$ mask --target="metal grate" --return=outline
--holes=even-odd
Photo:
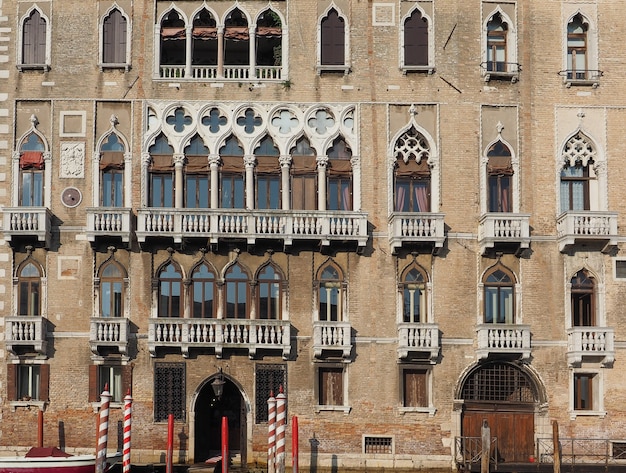
[[[285,394],[287,385],[287,374],[286,365],[280,364],[263,364],[256,367],[256,419],[256,423],[263,423],[268,421],[268,408],[267,401],[270,396],[270,392],[273,392],[276,397],[282,384]]]
[[[155,422],[167,421],[169,414],[173,414],[175,420],[181,421],[185,420],[185,363],[156,363],[154,373],[154,414]]]
[[[364,453],[369,454],[393,454],[393,441],[392,437],[387,437],[366,436],[364,439]]]
[[[518,368],[510,364],[494,362],[481,367],[469,376],[464,385],[462,391],[462,399],[466,400],[477,401],[513,402],[518,403],[534,403],[537,397],[535,391],[534,385],[527,376]]]
[[[612,442],[612,458],[616,460],[626,460],[626,442]]]

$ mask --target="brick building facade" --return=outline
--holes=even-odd
[[[619,181],[626,113],[623,80],[626,62],[620,43],[624,5],[619,0],[379,0],[168,1],[155,0],[0,0],[0,203],[2,214],[0,305],[4,342],[0,356],[0,451],[10,455],[37,442],[37,410],[45,410],[44,442],[75,451],[94,451],[99,394],[107,382],[113,395],[111,448],[118,447],[123,396],[130,390],[133,398],[133,462],[163,462],[169,414],[174,414],[176,462],[201,462],[219,450],[219,418],[228,416],[231,447],[241,462],[262,464],[267,460],[267,398],[284,386],[289,417],[299,417],[301,464],[410,468],[453,466],[459,439],[480,435],[481,420],[488,419],[503,461],[530,461],[557,420],[563,436],[610,439],[611,452],[624,446],[624,392],[621,374],[626,334],[621,327],[626,289],[623,224],[626,195]],[[218,398],[211,387],[224,380],[224,394]]]

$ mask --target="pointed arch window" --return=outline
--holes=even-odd
[[[428,21],[417,8],[411,14],[404,22],[404,42],[403,46],[404,58],[404,66],[429,66],[429,28]]]
[[[256,66],[282,66],[282,23],[279,15],[270,9],[261,13],[257,20],[256,39]]]
[[[341,136],[334,140],[332,147],[328,150],[327,189],[327,210],[352,210],[352,168],[351,164],[352,152],[345,140]]]
[[[220,150],[220,157],[222,162],[222,166],[220,170],[220,194],[221,208],[227,208],[240,209],[245,208],[245,183],[244,178],[245,172],[243,160],[243,149],[235,137],[231,136],[226,141],[224,145]]]
[[[185,22],[177,11],[171,10],[163,19],[161,23],[160,50],[160,65],[185,65],[186,59],[186,35]]]
[[[41,271],[39,267],[32,262],[28,262],[19,269],[18,276],[18,315],[25,316],[41,316]]]
[[[163,268],[159,274],[158,283],[158,317],[181,317],[183,313],[182,306],[182,275],[178,267],[173,263],[169,263]]]
[[[109,262],[102,268],[100,276],[100,317],[122,317],[124,314],[124,272],[117,262]]]
[[[512,273],[503,267],[496,267],[486,274],[483,280],[484,284],[484,323],[507,324],[511,324],[515,323],[514,302],[514,279]]]
[[[43,66],[47,65],[47,55],[48,27],[46,19],[42,15],[39,10],[33,9],[29,16],[24,19],[22,26],[22,33],[21,66]]]
[[[572,321],[572,326],[577,327],[596,326],[595,313],[595,286],[594,281],[586,270],[580,270],[571,280],[571,299]]]
[[[563,151],[563,156],[565,163],[560,174],[560,197],[561,211],[591,210],[590,195],[590,184],[596,177],[592,166],[596,155],[596,150],[592,141],[581,133],[576,133],[566,144]]]
[[[100,204],[105,207],[123,207],[124,203],[124,159],[125,147],[118,137],[115,133],[111,133],[101,147],[100,167],[100,179],[102,191],[100,197]]]
[[[211,13],[207,9],[203,9],[196,14],[193,20],[192,39],[192,64],[200,66],[216,66],[218,63],[218,43],[216,21]]]
[[[317,167],[316,154],[306,137],[300,137],[291,151],[292,164],[290,169],[291,179],[291,208],[295,210],[317,210]]]
[[[508,72],[507,63],[507,49],[508,25],[503,19],[501,13],[495,13],[487,24],[487,70],[495,72]]]
[[[588,27],[584,18],[581,14],[576,14],[567,25],[567,78],[583,80],[588,78]]]
[[[43,206],[44,180],[44,169],[45,165],[43,156],[45,148],[43,141],[36,133],[30,133],[22,144],[20,151],[19,165],[20,175],[20,183],[19,206],[34,206],[38,207]]]
[[[195,318],[217,318],[217,287],[215,274],[206,263],[202,263],[193,270],[192,277],[192,316]]]
[[[250,43],[248,22],[246,17],[240,9],[236,8],[228,14],[225,20],[224,37],[224,65],[230,66],[235,65],[249,65],[250,61]]]
[[[150,147],[149,152],[151,156],[150,175],[150,194],[149,201],[151,207],[161,207],[170,208],[174,207],[174,178],[173,149],[169,144],[167,138],[161,134],[156,140],[154,145]]]
[[[184,206],[187,208],[210,208],[210,174],[208,160],[209,151],[200,137],[196,134],[184,151],[186,159],[185,174],[185,183]]]
[[[399,212],[430,212],[431,178],[431,173],[428,161],[430,154],[429,146],[424,136],[413,127],[397,139],[394,151],[396,158],[396,165],[394,169],[395,184],[394,189],[394,211]]]
[[[489,212],[512,212],[512,182],[513,170],[511,153],[508,147],[502,141],[498,141],[490,146],[487,152],[488,198]]]
[[[343,321],[343,306],[342,302],[343,296],[343,280],[340,272],[334,265],[328,264],[321,270],[319,282],[319,321]]]
[[[256,187],[256,208],[261,209],[281,209],[281,171],[279,161],[279,151],[271,137],[265,136],[261,141],[255,151],[256,163],[255,169]]]
[[[427,321],[426,286],[426,277],[424,273],[416,267],[411,267],[405,271],[402,277],[401,288],[402,288],[403,314],[403,322],[408,323],[424,323]]]
[[[243,319],[249,318],[249,312],[250,308],[249,299],[249,275],[239,264],[235,264],[228,269],[225,278],[225,295],[224,299],[225,303],[224,313],[226,318]]]
[[[125,65],[127,62],[127,34],[128,24],[127,20],[119,9],[115,8],[104,18],[102,25],[102,63],[105,65]]]
[[[336,9],[332,8],[328,13],[321,21],[321,51],[320,62],[322,66],[343,65],[346,63],[345,52],[346,36],[345,38],[346,27],[345,22]]]
[[[261,271],[258,275],[257,296],[257,318],[263,319],[282,320],[282,304],[281,291],[283,279],[281,273],[269,263]]]

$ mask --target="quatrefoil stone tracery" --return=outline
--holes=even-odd
[[[174,114],[167,117],[166,122],[168,125],[173,126],[175,132],[179,133],[183,132],[186,126],[190,126],[193,122],[192,118],[188,115],[185,114],[185,110],[179,107],[175,110]]]
[[[596,156],[596,151],[592,141],[584,135],[580,133],[578,133],[568,140],[563,150],[562,159],[570,166],[576,166],[577,163],[581,163],[583,166],[587,166],[590,160],[595,160]]]
[[[204,116],[201,121],[204,126],[208,126],[211,133],[218,133],[221,127],[226,126],[228,122],[227,118],[221,114],[219,109],[213,108],[208,115]]]
[[[424,137],[413,128],[412,128],[398,138],[394,151],[394,156],[397,158],[401,158],[406,164],[413,156],[418,163],[424,158],[428,159],[430,152],[428,145]]]
[[[255,114],[254,110],[250,108],[247,108],[244,115],[237,118],[237,125],[241,126],[247,134],[253,134],[256,127],[260,127],[263,123],[261,117]]]
[[[309,127],[315,130],[318,134],[322,135],[326,134],[327,130],[333,127],[335,123],[334,117],[330,113],[323,109],[315,111],[315,116],[309,119],[308,123]]]
[[[287,110],[280,110],[272,120],[272,125],[279,129],[280,134],[289,134],[293,128],[297,128],[299,124],[299,121],[291,111]]]

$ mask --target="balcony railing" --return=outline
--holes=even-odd
[[[11,241],[16,238],[23,237],[36,237],[38,241],[44,242],[45,247],[49,247],[51,240],[51,227],[52,215],[49,209],[45,207],[21,207],[9,208],[7,207],[3,209],[3,232],[6,240]]]
[[[618,215],[616,212],[596,211],[567,211],[559,216],[557,220],[557,234],[560,251],[564,251],[569,247],[581,243],[591,243],[595,242],[604,244],[604,248],[609,248],[617,245],[618,234],[617,225],[617,219]]]
[[[483,359],[488,357],[493,354],[508,354],[518,356],[522,359],[528,359],[531,355],[531,337],[530,326],[526,325],[508,324],[482,324],[477,326],[477,353],[478,359]]]
[[[315,358],[321,358],[325,352],[341,352],[342,356],[346,360],[350,358],[352,350],[351,333],[351,324],[348,322],[326,321],[315,321],[313,324],[313,346]]]
[[[16,355],[25,350],[31,349],[39,355],[47,356],[47,327],[46,318],[39,316],[15,316],[5,318],[5,337],[6,347],[8,351]]]
[[[142,208],[138,210],[137,235],[138,240],[141,244],[149,237],[170,237],[178,244],[186,238],[203,238],[215,243],[224,238],[243,238],[251,245],[258,239],[281,239],[289,247],[295,240],[316,240],[326,247],[332,241],[353,241],[364,247],[368,241],[367,224],[367,215],[361,212],[339,211],[295,211],[271,210],[198,209]]]
[[[603,71],[599,70],[593,70],[579,69],[573,70],[561,70],[558,74],[562,76],[565,84],[569,89],[572,85],[589,86],[595,88],[599,87],[600,79],[603,75]]]
[[[481,215],[479,222],[479,242],[481,249],[481,254],[484,254],[486,250],[494,247],[498,245],[513,245],[519,250],[529,248],[530,240],[529,214],[507,213],[500,213],[494,212]]]
[[[406,244],[417,243],[432,244],[434,248],[442,248],[445,240],[444,223],[444,214],[438,213],[430,213],[394,212],[389,219],[390,233],[390,241],[391,247],[394,252],[399,248]]]
[[[131,224],[132,208],[105,207],[98,208],[87,208],[87,240],[93,242],[99,237],[117,237],[121,238],[123,242],[129,242],[131,235]]]
[[[521,65],[519,63],[498,61],[489,61],[481,63],[481,68],[484,80],[487,82],[493,79],[509,80],[514,83],[518,81],[521,69]]]
[[[398,357],[402,359],[409,357],[409,353],[426,354],[431,362],[435,362],[439,355],[439,330],[437,324],[405,323],[400,323],[398,326]]]
[[[281,350],[283,359],[288,359],[291,351],[290,328],[290,322],[282,320],[218,319],[152,318],[149,322],[148,344],[151,355],[156,356],[157,348],[162,347],[179,348],[184,357],[188,357],[190,348],[213,348],[218,359],[222,357],[223,350],[228,348],[239,349],[247,349],[250,358],[254,358],[259,350]]]
[[[118,317],[114,318],[108,317],[93,317],[90,322],[90,347],[93,354],[97,356],[103,355],[99,349],[112,347],[117,349],[121,355],[126,356],[128,351],[129,319]]]
[[[252,68],[249,66],[223,66],[221,75],[217,66],[192,66],[189,75],[185,65],[163,65],[159,67],[160,78],[165,79],[173,79],[177,80],[182,79],[209,80],[239,81],[243,80],[266,81],[277,81],[282,80],[283,70],[283,66],[256,66]]]
[[[591,359],[599,359],[604,366],[610,366],[613,364],[615,355],[614,340],[614,329],[603,327],[574,327],[567,330],[568,340],[568,350],[567,354],[568,364],[572,366],[580,365],[584,358]]]

